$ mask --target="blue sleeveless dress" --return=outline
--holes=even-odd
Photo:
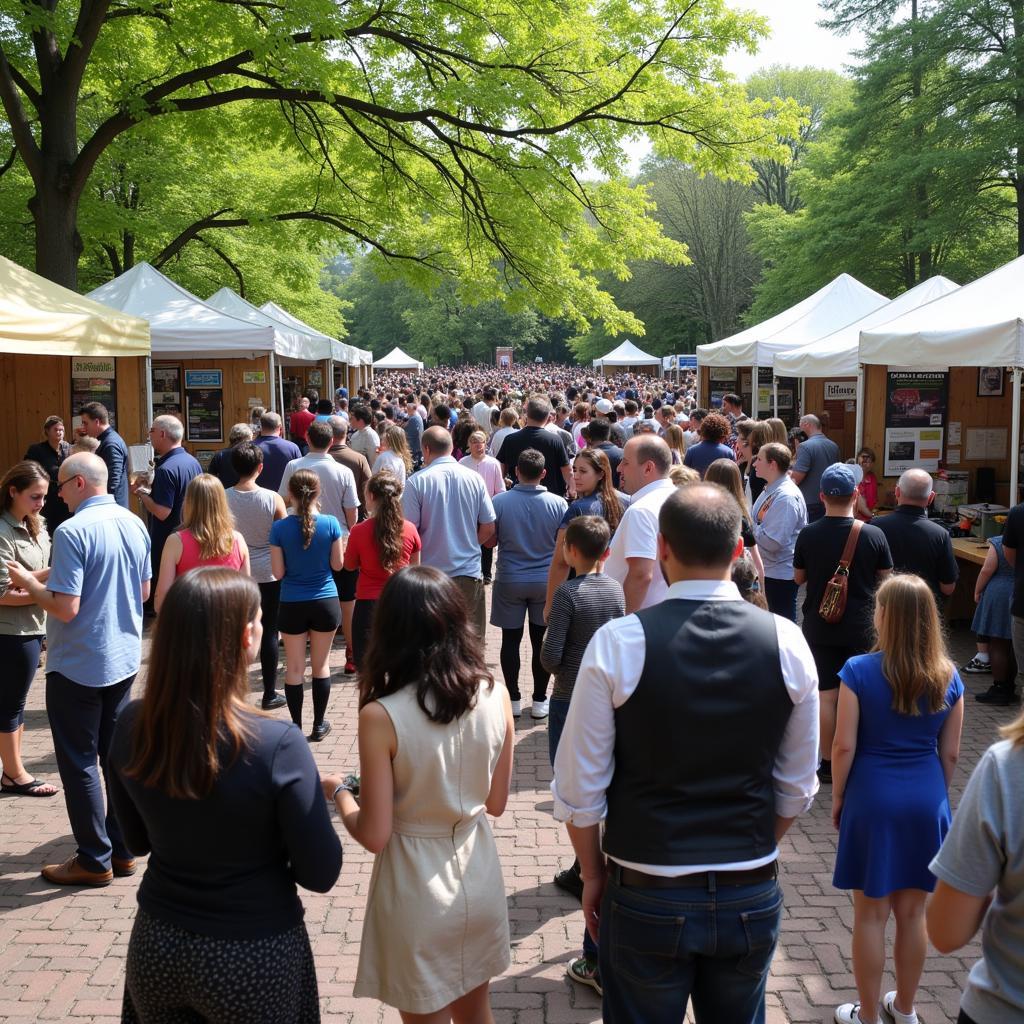
[[[1012,599],[1014,583],[1014,569],[1007,561],[1004,554],[1002,537],[994,537],[989,540],[997,555],[997,569],[982,592],[972,623],[972,632],[979,636],[1007,639],[1011,638],[1011,618],[1010,607]]]
[[[882,652],[852,657],[839,672],[840,680],[856,694],[860,708],[856,751],[844,794],[833,883],[836,888],[862,890],[868,897],[879,898],[904,888],[934,891],[935,879],[928,867],[950,827],[951,811],[937,744],[938,735],[952,707],[962,698],[964,687],[955,670],[941,711],[913,716],[900,714],[892,708],[892,690],[882,671]]]

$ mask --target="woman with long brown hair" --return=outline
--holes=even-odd
[[[322,781],[325,796],[334,802],[349,834],[375,856],[361,941],[354,995],[376,998],[399,1009],[403,1021],[490,1021],[489,979],[504,972],[510,961],[508,917],[500,862],[487,814],[500,817],[507,803],[513,762],[514,730],[508,690],[494,683],[458,587],[438,569],[421,566],[402,569],[387,582],[380,596],[369,648],[360,677],[359,748],[360,756],[359,803],[353,798],[353,783],[328,775]]]
[[[24,709],[28,693],[39,664],[42,643],[46,630],[46,614],[26,592],[13,587],[7,565],[14,561],[44,582],[49,575],[50,539],[41,514],[48,495],[50,476],[38,462],[25,460],[10,468],[0,482],[0,666],[0,761],[2,768],[0,787],[4,793],[38,797],[54,796],[58,791],[55,787],[34,777],[27,771],[20,756],[24,731]]]
[[[332,730],[325,718],[330,692],[329,657],[334,638],[341,621],[338,589],[332,572],[340,572],[343,567],[344,549],[341,527],[336,517],[319,512],[320,479],[312,470],[300,469],[291,475],[288,484],[294,514],[273,523],[270,534],[271,573],[282,582],[278,624],[285,646],[285,697],[293,722],[301,727],[307,639],[312,675],[313,724],[309,740],[320,741]]]
[[[760,449],[774,440],[774,432],[765,421],[756,421],[751,428],[749,435],[749,469],[746,475],[745,490],[748,506],[751,510],[767,484],[765,480],[756,473],[756,459]],[[779,443],[785,445],[785,441]]]
[[[165,543],[160,563],[158,580],[154,598],[154,608],[158,614],[163,601],[175,578],[196,567],[210,565],[234,569],[246,575],[250,574],[249,551],[245,540],[236,529],[223,484],[217,477],[205,473],[193,478],[187,486],[182,508],[181,528],[170,536]]]
[[[668,445],[672,453],[672,457],[673,465],[681,465],[685,456],[687,448],[684,433],[680,426],[673,424],[667,428],[664,435],[664,439]]]
[[[584,515],[596,515],[605,519],[613,536],[630,501],[627,495],[615,489],[613,482],[614,478],[610,461],[603,450],[592,448],[585,448],[577,454],[573,462],[573,480],[577,496],[570,504],[557,533],[555,549],[548,576],[544,616],[546,621],[556,591],[569,577],[571,568],[565,558],[564,547],[565,532],[571,520]]]
[[[392,424],[383,429],[380,435],[381,445],[378,455],[373,464],[373,473],[384,471],[390,472],[404,485],[405,479],[413,470],[413,461],[405,431],[399,426]]]
[[[347,571],[358,571],[353,619],[353,641],[350,656],[358,671],[364,656],[373,621],[374,611],[381,592],[390,577],[405,566],[419,564],[421,541],[415,525],[404,518],[401,498],[403,483],[389,472],[380,472],[371,477],[366,486],[365,500],[368,518],[352,528],[346,549],[344,566]]]
[[[710,465],[705,473],[704,482],[718,484],[733,495],[741,512],[741,534],[744,544],[744,554],[751,562],[755,570],[759,588],[763,592],[765,587],[763,563],[757,546],[752,523],[742,486],[740,469],[734,461],[720,458]]]
[[[320,1021],[316,974],[296,886],[324,893],[336,882],[342,862],[341,846],[322,801],[317,799],[318,773],[307,743],[294,726],[251,709],[246,703],[249,666],[259,654],[261,628],[259,587],[248,577],[228,568],[204,567],[177,578],[169,590],[153,638],[144,693],[122,711],[110,747],[109,793],[128,848],[138,855],[153,853],[138,891],[138,910],[127,954],[122,1021],[137,1024],[183,1019],[222,1022]]]
[[[833,885],[854,891],[853,962],[860,1003],[840,1005],[834,1017],[839,1024],[877,1024],[885,957],[885,927],[891,913],[896,921],[894,960],[897,989],[885,995],[882,1005],[891,1016],[895,1011],[913,1020],[914,1000],[927,952],[924,917],[925,900],[936,884],[929,866],[948,830],[951,817],[947,790],[958,758],[963,712],[963,685],[947,653],[935,599],[928,584],[915,574],[889,576],[877,589],[874,622],[877,638],[873,652],[851,658],[839,672],[841,681],[835,737],[832,749],[833,822],[839,833]]]

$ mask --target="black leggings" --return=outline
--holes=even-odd
[[[502,629],[502,641],[500,651],[500,663],[503,676],[511,699],[517,701],[521,699],[519,686],[520,658],[520,648],[525,630],[521,627],[517,629]],[[540,658],[545,626],[529,623],[529,632],[532,651],[533,701],[542,701],[546,699],[549,676],[542,666]]]
[[[263,633],[260,650],[260,659],[264,692],[264,698],[274,697],[276,690],[279,656],[279,637],[278,620],[279,616],[281,581],[276,581],[258,583],[261,599]]]
[[[373,619],[377,601],[365,599],[356,599],[353,612],[352,633],[352,643],[349,650],[349,656],[358,669],[364,665],[373,623]]]

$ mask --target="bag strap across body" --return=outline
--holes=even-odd
[[[846,607],[848,591],[849,569],[853,559],[862,524],[860,520],[854,519],[836,571],[826,584],[818,609],[818,613],[822,620],[830,624],[837,624],[842,620]]]
[[[842,573],[848,575],[849,569],[853,559],[860,532],[863,525],[862,521],[855,518],[842,553],[839,565],[836,574]]]

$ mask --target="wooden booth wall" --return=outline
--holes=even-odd
[[[183,446],[193,454],[203,451],[215,451],[227,446],[227,435],[232,425],[250,420],[250,398],[257,399],[264,408],[270,408],[270,391],[269,356],[262,356],[254,359],[210,358],[200,358],[185,360],[153,360],[154,370],[163,367],[178,367],[181,373],[182,398],[181,419],[185,419],[184,394],[185,370],[220,370],[222,374],[223,405],[222,422],[222,441],[189,441],[187,431]],[[263,383],[245,383],[243,374],[247,372],[263,372],[264,378]]]
[[[1010,437],[1012,412],[1011,398],[1012,378],[1005,374],[1004,393],[1001,397],[979,397],[977,393],[978,368],[956,367],[950,369],[948,413],[944,434],[944,458],[948,451],[949,422],[960,422],[962,434],[960,448],[961,460],[960,464],[948,465],[949,470],[969,471],[969,501],[975,501],[976,470],[983,466],[995,468],[997,503],[1008,505],[1010,461],[1019,444]],[[892,503],[892,489],[898,481],[894,478],[882,478],[884,459],[886,386],[886,366],[867,366],[866,370],[865,387],[864,443],[876,451],[878,458],[876,472],[880,480],[880,502]],[[1004,428],[1008,433],[1007,453],[1004,459],[979,459],[967,461],[967,432],[970,428]]]
[[[43,440],[42,424],[49,415],[63,416],[69,441],[73,441],[74,428],[78,425],[77,409],[72,408],[71,358],[61,356],[0,354],[0,393],[4,407],[14,411],[0,440],[3,471],[22,458],[30,444]],[[114,412],[117,430],[129,445],[147,440],[147,431],[144,383],[144,359],[140,357],[115,359],[115,393]]]
[[[852,400],[846,401],[824,401],[824,387],[826,380],[822,378],[806,378],[804,382],[804,394],[803,411],[816,415],[822,420],[823,427],[829,438],[839,446],[842,460],[846,460],[854,457],[856,453],[856,402]],[[857,378],[835,378],[828,378],[829,382],[843,382],[855,385]],[[881,453],[880,447],[876,452]]]

